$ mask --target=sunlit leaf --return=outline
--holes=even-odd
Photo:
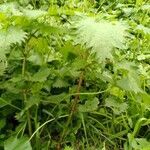
[[[9,138],[9,139],[5,141],[4,146],[4,150],[32,150],[30,143],[28,142],[28,138],[24,137],[20,138],[19,139],[15,137],[13,137]]]

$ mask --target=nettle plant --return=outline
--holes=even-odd
[[[36,10],[29,7],[24,8],[17,3],[5,3],[0,5],[0,104],[0,146],[6,150],[41,149],[88,149],[100,148],[107,149],[132,149],[132,148],[145,150],[145,143],[150,145],[148,141],[149,135],[149,102],[150,96],[148,95],[149,89],[149,72],[136,57],[128,57],[133,49],[135,33],[143,31],[143,26],[137,26],[141,29],[135,31],[134,35],[131,31],[133,28],[122,21],[118,21],[105,14],[93,14],[87,12],[86,16],[77,6],[73,8],[65,6],[59,7],[55,5],[50,6],[48,11],[42,10]],[[149,34],[140,33],[147,39]],[[144,127],[144,131],[139,132]],[[141,51],[140,57],[143,56]]]

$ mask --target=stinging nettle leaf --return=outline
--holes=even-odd
[[[4,150],[32,150],[32,149],[27,137],[23,137],[18,139],[19,138],[13,137],[9,138],[9,139],[5,141],[4,146]]]
[[[94,97],[96,98],[90,99],[88,99],[84,105],[79,105],[79,111],[82,112],[90,112],[95,111],[98,107],[99,102],[98,98]]]
[[[101,61],[99,62],[105,61],[106,58],[113,60],[112,51],[113,47],[114,48],[124,49],[125,47],[124,42],[125,44],[125,36],[127,35],[125,31],[128,28],[125,26],[118,22],[114,24],[110,23],[107,22],[103,20],[99,22],[97,22],[94,20],[90,18],[87,18],[80,20],[77,25],[77,37],[76,42],[80,44],[85,44],[87,48],[91,48],[93,53],[96,53],[98,58]]]
[[[18,7],[19,9],[19,5],[15,2],[11,2],[9,3],[5,3],[0,5],[0,12],[6,13],[8,15],[12,15],[19,16],[23,14],[19,11]]]
[[[112,110],[113,110],[115,114],[119,115],[121,113],[125,112],[127,110],[128,106],[125,102],[121,103],[115,99],[113,98],[107,98],[105,101],[105,106],[112,108]]]
[[[16,43],[20,44],[23,42],[21,41],[24,41],[27,36],[27,33],[25,32],[21,29],[17,27],[10,27],[6,30],[2,29],[0,31],[0,48],[5,48],[11,45],[12,44],[18,44]]]
[[[117,85],[124,90],[137,93],[143,93],[143,91],[140,86],[140,84],[139,86],[136,80],[137,79],[132,78],[134,77],[129,76],[127,77],[125,77],[120,80],[117,81]]]
[[[31,19],[36,19],[46,14],[46,11],[40,10],[36,10],[24,9],[23,12],[24,16],[25,16]]]
[[[54,82],[53,87],[60,88],[64,87],[68,87],[69,85],[65,80],[61,79],[58,79]]]
[[[47,78],[50,74],[50,69],[48,68],[41,68],[39,71],[32,76],[31,81],[36,82],[43,82],[47,80]]]

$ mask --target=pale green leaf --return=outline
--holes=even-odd
[[[150,142],[149,142],[144,138],[135,138],[132,143],[132,147],[137,150],[150,150]]]
[[[84,105],[79,105],[79,111],[82,112],[91,112],[97,110],[99,102],[98,98],[94,97],[96,98],[90,99],[88,99],[85,103]]]
[[[19,139],[15,137],[13,137],[9,138],[9,139],[5,141],[4,146],[4,150],[32,150],[30,143],[28,142],[28,138],[26,137],[19,138]]]
[[[105,101],[105,106],[112,108],[112,110],[113,110],[116,115],[117,113],[117,115],[126,111],[128,107],[128,105],[124,102],[122,103],[113,98],[107,98]]]
[[[4,3],[0,5],[0,12],[2,12],[8,15],[12,15],[19,16],[23,14],[19,11],[18,7],[19,9],[19,5],[15,2],[11,2],[9,3]]]
[[[117,85],[124,90],[131,92],[140,93],[144,92],[143,91],[140,86],[139,84],[138,86],[138,83],[135,78],[134,78],[130,76],[131,77],[125,77],[120,80],[117,81]]]
[[[123,62],[119,62],[115,64],[115,69],[116,69],[121,72],[122,76],[122,78],[121,79],[117,81],[117,86],[118,86],[124,90],[137,93],[142,93],[143,91],[141,87],[141,81],[140,83],[139,73],[138,69],[137,64],[133,63],[135,62],[121,61]]]
[[[66,100],[66,96],[67,98],[66,93],[62,93],[58,95],[54,95],[47,97],[46,101],[47,99],[47,103],[48,102],[56,104],[59,104],[61,101]]]
[[[125,33],[126,27],[120,23],[118,22],[114,23],[114,24],[101,20],[100,22],[96,22],[96,21],[90,18],[87,18],[80,20],[78,24],[77,25],[77,37],[76,42],[80,44],[85,44],[87,48],[92,48],[92,52],[97,54],[97,58],[98,57],[100,61],[105,61],[106,58],[113,59],[112,52],[112,50],[114,47],[122,49],[126,47],[124,46],[125,40]]]
[[[24,41],[27,36],[26,32],[25,32],[21,29],[17,27],[8,27],[10,28],[3,30],[5,29],[1,29],[0,32],[0,48],[5,48],[11,45],[12,44],[18,44],[16,43],[20,44],[23,42],[21,41]]]
[[[50,74],[50,69],[48,68],[41,68],[39,71],[32,76],[31,81],[36,82],[43,82],[47,80],[47,78]]]
[[[144,32],[146,34],[150,35],[150,28],[146,27],[141,24],[137,26],[136,29],[137,30]]]
[[[68,146],[66,146],[64,150],[74,150],[74,149]]]
[[[31,19],[36,19],[46,14],[46,11],[40,10],[35,10],[25,9],[22,11],[24,15],[25,16]]]
[[[64,87],[68,87],[69,85],[65,80],[61,79],[58,79],[54,82],[53,87],[60,88]]]
[[[32,62],[34,65],[41,65],[39,66],[43,65],[44,61],[42,55],[38,54],[40,53],[35,53],[31,52],[33,53],[28,57],[28,61]]]

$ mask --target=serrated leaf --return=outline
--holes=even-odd
[[[50,69],[48,68],[41,68],[40,70],[31,77],[31,81],[36,82],[43,82],[47,80],[47,78],[50,74]]]
[[[68,87],[69,85],[67,82],[62,79],[58,79],[54,82],[53,87],[60,88],[64,87]]]
[[[82,112],[91,112],[97,110],[99,102],[98,98],[94,97],[96,98],[90,99],[88,99],[85,103],[84,105],[79,105],[79,111]]]
[[[25,107],[25,110],[27,110],[34,105],[38,105],[40,101],[40,97],[37,95],[35,96],[31,96],[28,100]]]
[[[124,90],[123,92],[120,88],[116,87],[112,87],[110,90],[110,94],[120,98],[123,98],[125,93],[124,94]]]
[[[27,36],[27,33],[25,32],[21,29],[17,27],[9,27],[9,28],[5,30],[3,29],[0,30],[0,48],[5,48],[11,45],[12,44],[18,44],[16,43],[20,44],[23,42],[21,41],[24,41]]]
[[[34,50],[41,54],[48,52],[49,48],[48,47],[48,43],[46,39],[39,37],[41,38],[36,38],[32,37],[29,42],[28,45],[32,48],[34,48]]]
[[[25,16],[31,19],[36,19],[46,14],[46,11],[40,10],[35,10],[25,9],[22,11],[24,15]]]
[[[28,57],[28,61],[32,62],[34,65],[38,65],[42,66],[44,62],[43,58],[42,57],[39,53],[33,53]]]
[[[140,24],[140,26],[139,24],[136,28],[136,30],[142,31],[145,35],[146,34],[150,35],[150,28],[144,26]]]
[[[125,77],[120,80],[117,81],[117,85],[124,90],[137,93],[142,93],[143,91],[140,86],[139,84],[138,86],[138,84],[135,78],[134,78],[130,76],[131,77]]]
[[[60,27],[54,26],[50,26],[52,25],[42,23],[38,23],[37,25],[37,23],[32,26],[35,26],[39,31],[39,32],[47,36],[51,34],[61,34],[65,32],[65,29],[59,26]]]
[[[13,137],[9,138],[9,139],[5,141],[4,146],[4,150],[32,150],[30,143],[28,142],[28,138],[26,137],[19,138],[19,139],[15,137]]]
[[[66,146],[64,150],[74,150],[74,149],[68,146]]]
[[[128,106],[125,102],[123,103],[118,102],[116,99],[112,98],[107,98],[105,101],[105,106],[112,108],[112,110],[113,110],[116,115],[117,113],[117,115],[126,111],[128,107]]]
[[[118,86],[124,90],[137,93],[142,93],[143,91],[141,87],[141,83],[140,81],[138,69],[137,65],[133,62],[124,61],[122,62],[116,63],[115,65],[115,69],[119,70],[122,74],[122,78],[121,79],[117,81],[117,86]]]
[[[150,4],[145,4],[144,6],[143,4],[141,8],[144,10],[150,10]]]
[[[149,142],[144,138],[135,138],[132,143],[132,147],[135,149],[140,150],[150,150],[150,142]]]
[[[99,22],[97,22],[94,20],[90,18],[86,18],[79,21],[79,23],[77,25],[77,37],[76,42],[81,44],[85,44],[87,48],[92,48],[92,52],[96,53],[98,58],[99,58],[100,62],[105,61],[106,58],[113,59],[112,52],[113,47],[120,48],[120,49],[125,48],[124,44],[125,40],[125,33],[126,27],[121,24],[118,22],[115,24],[109,23],[103,20]]]
[[[11,2],[9,3],[5,3],[0,5],[0,12],[6,13],[8,15],[12,15],[19,16],[23,14],[19,11],[18,7],[19,7],[17,3],[15,2]]]
[[[51,103],[58,104],[60,104],[61,101],[66,100],[65,97],[66,97],[66,93],[62,93],[58,95],[54,95],[47,97],[47,99],[46,100]]]

